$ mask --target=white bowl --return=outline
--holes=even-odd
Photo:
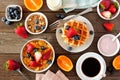
[[[30,14],[29,14],[25,20],[25,28],[27,31],[28,32],[31,34],[35,35],[43,33],[47,28],[48,24],[48,19],[47,18],[43,13],[39,12],[35,12]],[[46,24],[45,28],[40,32],[36,33],[32,32],[28,29],[27,23],[27,19],[28,20],[30,16],[37,14],[35,15],[41,15],[45,18]]]
[[[105,20],[112,20],[116,18],[119,14],[120,13],[120,9],[119,5],[120,5],[118,1],[116,0],[110,0],[117,3],[118,5],[118,9],[116,13],[110,18],[106,18],[101,15],[100,10],[100,6],[99,6],[101,1],[103,0],[100,0],[97,6],[97,12],[100,17]]]
[[[6,8],[5,15],[7,20],[12,22],[16,22],[21,20],[23,15],[22,11],[23,13],[22,8],[20,5],[8,5]],[[21,13],[20,18],[21,19],[16,20],[18,19],[9,19],[7,15],[7,9],[10,7],[14,7],[12,8],[17,7],[19,7],[21,12],[20,15]]]
[[[37,73],[43,72],[49,69],[53,64],[55,57],[55,53],[54,49],[51,44],[47,41],[43,39],[35,38],[36,39],[32,39],[26,42],[23,46],[21,50],[20,57],[22,63],[24,67],[28,70],[32,72]],[[22,54],[24,53],[22,53],[25,46],[26,45],[28,45],[26,44],[32,41],[34,41],[35,40],[40,40],[45,41],[48,45],[49,43],[49,45],[51,48],[53,52],[53,59],[51,64],[48,64],[50,65],[46,68],[42,70],[36,71],[29,68],[24,64],[23,59],[23,55]]]
[[[103,49],[100,48],[100,44],[101,40],[107,36],[108,38],[108,36],[112,38],[116,37],[115,36],[111,34],[106,34],[102,36],[98,41],[97,45],[99,52],[103,55],[107,57],[109,57],[113,56],[117,54],[120,48],[120,43],[118,39],[115,40],[115,41],[117,45],[117,49],[115,50],[116,51],[111,54],[107,54],[101,50]],[[105,43],[105,45],[106,45],[106,44]]]

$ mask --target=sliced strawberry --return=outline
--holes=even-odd
[[[77,33],[74,28],[70,28],[68,31],[67,35],[65,35],[69,38],[71,38],[76,35],[77,35]]]
[[[100,7],[104,10],[108,9],[110,7],[111,1],[112,0],[102,0],[100,3]]]
[[[110,18],[112,15],[110,11],[104,11],[100,13],[102,14],[101,15],[106,18]]]
[[[28,36],[27,32],[25,28],[21,22],[20,25],[19,23],[16,29],[15,28],[15,33],[19,36],[23,38],[27,38]]]
[[[15,61],[10,59],[11,60],[6,61],[5,65],[5,69],[8,70],[15,70],[19,68],[20,68],[20,64],[19,63]]]
[[[111,31],[112,31],[114,27],[114,23],[110,22],[106,22],[102,25],[104,26],[106,30]]]
[[[44,53],[44,54],[42,58],[45,60],[48,60],[50,56],[50,53],[53,51],[50,49],[48,50]]]
[[[36,61],[30,61],[30,65],[31,67],[35,67],[39,66],[38,62],[37,64]]]
[[[42,54],[41,53],[37,51],[38,52],[35,52],[34,58],[35,56],[35,61],[38,63],[42,57]]]
[[[109,11],[113,14],[115,14],[117,11],[116,7],[112,4],[109,9]]]
[[[28,53],[32,52],[34,48],[33,44],[29,43],[28,45],[27,43],[27,51]]]

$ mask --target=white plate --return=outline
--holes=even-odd
[[[59,29],[62,29],[64,27],[61,27],[57,29],[56,32],[56,37],[58,42],[61,47],[67,51],[75,53],[76,53],[86,50],[91,44],[94,38],[94,34],[92,35],[90,35],[85,44],[78,47],[72,47],[72,50],[70,51],[67,49],[69,46],[69,45],[65,43],[63,38],[61,37],[61,33],[59,33]],[[73,19],[80,21],[85,22],[89,31],[91,31],[91,29],[94,33],[94,31],[93,27],[89,20],[82,16],[79,16]],[[64,19],[70,18],[71,17],[75,15],[71,15],[69,16],[68,16],[65,18]]]

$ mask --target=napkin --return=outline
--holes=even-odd
[[[61,72],[63,71],[58,70],[56,73],[56,74],[49,70],[44,74],[36,74],[36,80],[70,80]]]
[[[93,7],[97,6],[97,3],[101,0],[62,0],[63,4],[62,2],[63,8],[63,10],[67,13],[74,10],[75,9],[83,9],[91,7]]]

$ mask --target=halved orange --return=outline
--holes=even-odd
[[[114,58],[113,63],[112,63],[114,68],[117,70],[120,70],[120,55],[118,55],[118,56]]]
[[[27,9],[31,11],[35,11],[39,10],[42,6],[43,4],[43,0],[24,0],[24,4]]]
[[[57,60],[57,64],[62,70],[67,71],[67,72],[72,70],[73,66],[73,64],[71,60],[69,59],[71,58],[66,57],[68,56],[62,55],[58,57]]]

